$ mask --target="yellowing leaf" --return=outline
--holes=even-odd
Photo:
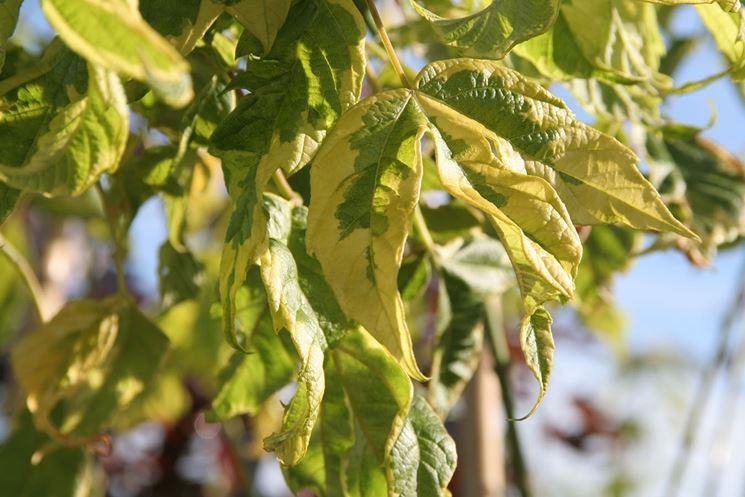
[[[540,307],[533,313],[524,318],[521,324],[520,335],[520,343],[526,360],[526,364],[533,374],[539,385],[539,395],[532,409],[523,419],[529,417],[537,408],[544,397],[548,387],[553,364],[553,356],[555,347],[551,330],[552,319],[550,315],[544,308]]]
[[[266,224],[268,219],[262,205],[263,193],[276,170],[281,168],[290,173],[297,171],[311,159],[326,133],[343,111],[355,103],[360,94],[365,62],[363,48],[365,29],[361,16],[351,0],[312,0],[296,4],[291,10],[270,51],[262,60],[250,62],[242,79],[250,92],[212,134],[210,151],[222,159],[228,190],[235,207],[228,229],[221,264],[220,292],[223,305],[226,337],[235,347],[241,345],[234,335],[235,296],[250,265],[256,261],[267,248]]]
[[[482,11],[460,19],[445,19],[424,8],[415,0],[411,0],[411,4],[418,13],[432,23],[435,30],[446,44],[468,50],[469,54],[498,59],[503,58],[515,44],[545,32],[553,24],[559,11],[560,0],[496,0]]]
[[[182,106],[189,102],[193,95],[189,66],[174,48],[144,21],[135,6],[127,0],[41,0],[42,8],[51,25],[69,47],[92,63],[149,84],[157,95],[171,105]]]
[[[538,85],[530,82],[515,72],[500,67],[494,62],[468,59],[456,59],[430,64],[422,70],[416,84],[421,90],[481,124],[509,142],[523,160],[512,161],[511,168],[544,178],[557,190],[575,224],[621,223],[637,229],[675,232],[681,235],[696,238],[691,232],[671,215],[652,185],[642,176],[636,166],[638,160],[633,152],[614,139],[578,121],[563,102]]]
[[[0,100],[0,179],[12,187],[51,195],[66,194],[79,195],[94,184],[102,174],[114,172],[119,165],[129,133],[129,113],[123,88],[117,76],[112,72],[90,64],[86,65],[81,59],[54,44],[44,57],[51,62],[47,72],[26,82],[5,94]]]
[[[17,378],[27,397],[27,406],[32,413],[37,427],[51,436],[67,444],[85,444],[95,439],[143,393],[158,369],[168,347],[168,340],[162,332],[129,303],[115,297],[102,302],[76,301],[68,304],[50,321],[20,341],[12,351],[12,363]]]

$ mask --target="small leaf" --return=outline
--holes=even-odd
[[[534,312],[523,319],[520,330],[520,341],[527,365],[539,384],[539,392],[538,397],[533,407],[527,415],[520,419],[525,419],[533,414],[542,401],[548,388],[550,376],[552,371],[555,346],[551,329],[552,319],[549,313],[543,307],[539,307]]]
[[[116,171],[123,154],[128,136],[129,113],[123,88],[116,75],[97,66],[89,65],[57,44],[53,44],[44,56],[49,65],[41,76],[33,76],[0,98],[0,164],[0,178],[10,187],[52,195],[67,194],[78,195],[94,184],[102,174]]]
[[[293,0],[242,0],[227,7],[227,12],[234,16],[243,26],[246,30],[260,42],[265,53],[269,52],[280,29],[286,19]]]
[[[12,363],[17,378],[27,397],[27,405],[38,428],[66,444],[87,444],[110,426],[114,417],[122,414],[147,387],[156,373],[168,347],[168,338],[133,306],[115,297],[102,302],[78,301],[69,303],[50,321],[20,341],[12,350]]]
[[[445,19],[424,8],[415,0],[411,0],[411,4],[418,13],[430,22],[441,39],[448,45],[464,49],[470,54],[489,58],[502,59],[514,45],[547,31],[554,22],[559,11],[560,0],[496,0],[482,11],[460,19]]]
[[[188,64],[175,49],[143,20],[133,3],[127,0],[42,0],[41,4],[44,14],[65,43],[73,50],[92,63],[148,84],[158,96],[171,105],[179,107],[189,102],[193,96]]]
[[[393,448],[392,461],[392,470],[395,476],[395,494],[404,497],[444,497],[449,495],[447,486],[455,471],[457,457],[455,443],[446,430],[435,413],[425,400],[417,395],[412,405],[400,434]]]
[[[191,52],[210,27],[223,11],[225,7],[211,0],[140,0],[139,9],[145,21],[157,31],[168,39],[178,52],[185,54]]]

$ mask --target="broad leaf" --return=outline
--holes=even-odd
[[[730,64],[734,72],[731,77],[738,82],[745,78],[745,41],[743,37],[743,27],[744,19],[742,13],[728,13],[714,5],[697,5],[696,8],[704,24],[708,29],[721,52]]]
[[[22,0],[0,0],[0,71],[3,68],[5,60],[6,49],[7,41],[14,32]]]
[[[127,0],[41,0],[42,8],[51,25],[69,47],[92,63],[148,84],[158,96],[171,105],[184,106],[193,96],[188,64],[173,47],[143,20],[135,4]]]
[[[423,70],[417,80],[417,87],[426,93],[446,102],[448,106],[477,121],[509,142],[523,160],[511,161],[510,168],[544,178],[556,189],[576,224],[619,223],[638,229],[674,232],[684,236],[695,237],[690,231],[672,216],[653,187],[641,174],[636,166],[638,160],[634,153],[614,139],[578,121],[562,101],[514,72],[499,67],[495,62],[464,59],[432,63]]]
[[[446,487],[455,471],[456,461],[455,443],[439,420],[435,413],[425,400],[417,396],[412,405],[400,434],[393,448],[392,463],[392,470],[395,476],[395,494],[404,497],[445,497],[450,495]]]
[[[89,65],[57,44],[53,44],[45,55],[48,65],[45,72],[38,76],[32,72],[29,79],[5,94],[0,101],[0,180],[14,188],[52,195],[61,194],[80,194],[94,184],[102,174],[113,172],[118,167],[127,141],[129,116],[124,91],[116,75],[97,66]],[[26,77],[22,74],[19,81]]]
[[[395,484],[384,469],[390,465],[394,443],[402,427],[411,402],[412,388],[410,381],[392,357],[363,329],[355,329],[350,331],[329,349],[324,369],[326,388],[319,417],[307,455],[299,464],[286,469],[287,480],[293,490],[311,489],[320,497],[371,497],[390,494]]]
[[[36,427],[68,445],[89,443],[110,426],[113,418],[122,414],[152,381],[168,347],[168,338],[133,306],[117,297],[102,302],[78,301],[69,303],[50,321],[20,341],[12,350],[12,362],[15,374],[27,397],[27,406],[33,415]]]
[[[220,292],[224,310],[225,331],[230,343],[238,344],[233,332],[234,299],[247,269],[267,248],[266,226],[267,218],[262,205],[262,195],[275,171],[281,167],[291,173],[305,165],[312,157],[325,134],[342,112],[355,102],[360,94],[365,62],[363,48],[365,29],[360,15],[351,0],[313,0],[296,4],[292,9],[271,50],[263,59],[249,63],[243,78],[250,92],[213,134],[211,148],[212,153],[222,158],[229,193],[235,207],[228,229],[221,265]]]
[[[93,456],[84,448],[51,445],[52,441],[49,437],[35,428],[30,413],[24,409],[17,417],[13,431],[0,447],[0,465],[4,469],[0,473],[0,486],[4,494],[16,497],[91,497],[98,494],[94,484],[96,469]]]
[[[496,0],[482,11],[460,19],[445,19],[428,10],[415,0],[411,0],[411,4],[418,13],[432,23],[435,30],[446,44],[467,50],[469,54],[498,59],[503,58],[515,44],[546,32],[554,22],[559,11],[560,0]]]
[[[644,0],[651,3],[655,3],[665,5],[701,4],[718,4],[725,10],[731,12],[737,12],[740,8],[740,0]]]

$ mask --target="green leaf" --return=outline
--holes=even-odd
[[[695,239],[694,234],[673,217],[652,186],[641,174],[636,166],[638,160],[634,153],[614,139],[578,121],[562,101],[516,73],[499,67],[496,63],[465,59],[456,59],[431,64],[422,70],[416,84],[424,92],[446,102],[448,106],[477,121],[509,142],[522,159],[510,168],[544,178],[557,190],[575,224],[621,223],[637,229],[674,232]]]
[[[36,497],[40,496],[51,497],[91,497],[96,495],[94,484],[97,469],[92,455],[85,448],[69,447],[53,445],[49,437],[35,428],[30,413],[24,409],[17,417],[13,431],[0,447],[0,466],[4,467],[0,475],[0,486],[5,494],[17,497]]]
[[[260,257],[268,245],[266,230],[267,217],[262,205],[262,195],[275,171],[281,167],[291,173],[302,167],[311,159],[324,135],[343,111],[356,102],[360,93],[365,64],[363,46],[365,31],[361,17],[351,0],[312,0],[296,4],[291,10],[270,51],[262,60],[250,62],[244,75],[250,94],[242,98],[238,106],[213,133],[210,151],[221,158],[227,185],[234,209],[228,229],[221,264],[220,293],[223,304],[226,337],[234,344],[233,329],[234,300],[248,267]]]
[[[321,497],[371,497],[390,494],[394,486],[393,475],[385,470],[391,463],[393,445],[401,430],[412,399],[412,385],[406,375],[386,350],[361,328],[349,330],[340,340],[330,347],[324,368],[326,384],[319,420],[314,431],[307,455],[296,465],[285,469],[288,484],[295,492],[309,488]]]
[[[10,187],[52,195],[68,194],[78,195],[94,184],[102,174],[116,171],[123,154],[128,136],[129,113],[123,88],[116,75],[97,66],[89,65],[57,44],[53,44],[45,55],[46,66],[44,74],[38,75],[32,70],[29,79],[5,94],[0,102],[0,178]],[[21,75],[19,82],[27,76]]]
[[[158,96],[171,105],[180,107],[189,102],[193,95],[188,64],[173,47],[143,20],[134,3],[127,0],[42,0],[41,4],[45,16],[64,42],[73,50],[92,63],[148,84]]]
[[[435,413],[425,400],[417,395],[412,405],[400,434],[393,448],[392,469],[395,476],[395,494],[404,497],[444,497],[449,495],[447,486],[455,471],[457,457],[455,443],[446,430]]]
[[[441,39],[448,45],[464,49],[471,55],[499,59],[504,57],[516,44],[546,32],[555,21],[559,11],[560,0],[497,0],[478,13],[459,19],[445,19],[426,9],[415,0],[411,0],[411,4],[418,13],[430,22]]]
[[[170,242],[166,241],[159,250],[159,265],[158,269],[163,308],[168,308],[185,300],[197,298],[204,279],[204,265],[194,258],[193,254],[188,251],[182,252],[176,249]]]
[[[153,379],[168,347],[168,338],[131,304],[114,297],[102,302],[81,300],[69,303],[53,319],[22,339],[12,350],[12,362],[15,374],[27,397],[26,403],[38,428],[66,444],[85,444],[96,438],[142,394]]]
[[[654,7],[641,1],[621,2],[614,0],[576,0],[562,3],[560,14],[551,30],[516,47],[514,52],[530,61],[542,74],[553,79],[590,78],[598,77],[608,80],[631,84],[653,79],[668,87],[670,82],[657,74],[660,59],[666,50],[657,22]],[[592,19],[592,29],[588,29],[588,19]]]
[[[140,0],[139,9],[145,21],[153,28],[168,39],[178,52],[185,54],[191,52],[210,27],[223,11],[225,7],[211,0]]]
[[[696,4],[710,4],[717,3],[723,9],[729,12],[735,12],[740,10],[740,0],[645,0],[651,3],[655,3],[665,5],[673,5]]]
[[[0,72],[3,68],[6,54],[6,49],[7,41],[13,33],[15,29],[22,0],[0,0]]]
[[[534,405],[528,414],[520,419],[525,419],[533,414],[540,404],[548,388],[550,376],[552,371],[555,346],[551,329],[552,319],[549,313],[543,307],[539,307],[534,312],[523,319],[520,330],[520,339],[521,347],[525,357],[526,364],[533,374],[539,385],[539,393]]]
[[[0,226],[2,225],[15,208],[21,192],[8,186],[1,182],[0,183]]]
[[[293,0],[242,0],[227,7],[227,12],[234,16],[243,26],[245,30],[258,40],[261,44],[265,53],[269,52],[281,27],[287,18]]]
[[[219,380],[220,386],[212,404],[212,409],[208,413],[208,418],[213,421],[225,420],[240,414],[256,415],[261,405],[272,395],[292,380],[296,367],[295,357],[286,350],[282,342],[274,331],[269,313],[265,311],[258,322],[255,330],[251,335],[251,341],[248,347],[249,354],[238,351],[234,352],[228,364],[220,373]]]
[[[745,79],[745,39],[743,39],[743,13],[728,13],[714,5],[697,5],[696,9],[704,24],[711,34],[719,49],[735,71],[732,75],[733,79],[737,81]]]
[[[485,315],[484,300],[485,295],[502,293],[514,285],[508,257],[500,243],[491,239],[477,239],[442,261],[444,286],[441,290],[441,308],[446,303],[450,315],[443,330],[438,334],[433,355],[432,377],[428,386],[427,399],[438,414],[444,418],[460,396],[478,366],[482,351],[484,334],[483,321]]]

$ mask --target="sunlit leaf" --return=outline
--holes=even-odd
[[[135,4],[127,0],[42,0],[41,4],[45,15],[52,26],[69,47],[92,63],[149,84],[156,94],[170,104],[177,106],[185,105],[193,96],[188,64],[173,47],[143,20]]]

